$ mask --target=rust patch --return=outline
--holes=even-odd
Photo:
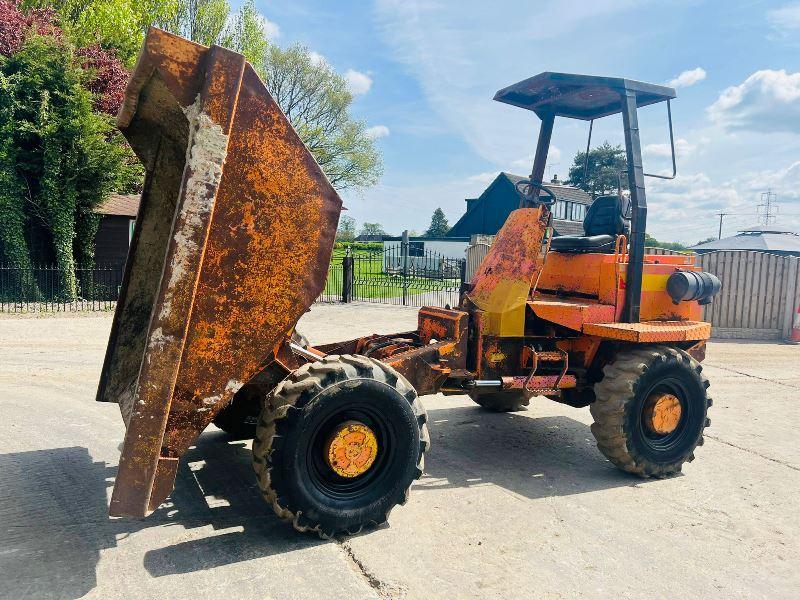
[[[272,361],[273,353],[324,286],[341,200],[244,57],[219,47],[207,48],[152,28],[128,86],[118,123],[148,168],[148,185],[159,185],[159,195],[145,193],[142,203],[145,214],[171,201],[175,220],[162,218],[137,221],[137,232],[162,232],[143,236],[154,243],[133,245],[123,287],[123,296],[139,297],[129,283],[151,289],[140,300],[119,302],[98,396],[105,399],[112,391],[132,406],[111,505],[111,515],[143,516],[156,508],[170,492],[178,459],[238,390]],[[126,345],[123,323],[145,325],[150,318],[141,347]],[[166,171],[158,158],[178,148],[186,155],[183,164],[173,160]],[[168,192],[179,179],[177,202]]]

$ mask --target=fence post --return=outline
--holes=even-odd
[[[354,268],[354,259],[351,253],[350,247],[347,247],[342,262],[342,272],[343,276],[342,283],[342,303],[348,303],[352,301],[353,274]]]
[[[785,257],[784,260],[785,267],[788,271],[785,297],[782,302],[783,306],[783,317],[781,325],[781,336],[784,341],[792,341],[793,331],[796,317],[800,303],[800,294],[796,293],[800,290],[800,265],[800,258]]]
[[[409,230],[404,230],[402,234],[401,250],[403,265],[403,277],[402,281],[403,301],[403,305],[406,306],[407,304],[408,276],[409,241]]]

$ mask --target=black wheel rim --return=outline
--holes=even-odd
[[[337,500],[354,500],[366,493],[369,489],[383,481],[394,456],[397,443],[395,429],[383,416],[367,403],[355,402],[346,408],[333,411],[322,419],[314,429],[307,448],[306,463],[308,467],[309,480],[319,493]],[[372,465],[363,474],[350,478],[342,477],[333,470],[325,459],[325,445],[331,434],[336,428],[347,421],[357,421],[369,427],[377,438],[378,452]]]
[[[690,424],[696,419],[694,403],[689,401],[690,395],[686,386],[679,378],[672,377],[661,380],[653,385],[643,394],[637,426],[639,437],[650,450],[660,453],[672,453],[683,448],[693,442],[693,433]],[[670,394],[678,398],[681,408],[681,414],[677,426],[669,433],[661,434],[650,430],[644,423],[645,418],[644,414],[647,400],[652,394]]]

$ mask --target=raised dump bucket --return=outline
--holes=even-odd
[[[205,47],[156,29],[150,29],[116,122],[146,167],[146,181],[98,390],[98,401],[118,402],[127,428],[109,514],[143,517],[157,508],[172,491],[179,458],[238,389],[257,372],[323,289],[342,202],[245,57],[220,47]]]

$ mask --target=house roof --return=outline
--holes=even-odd
[[[553,226],[558,236],[559,235],[581,236],[585,235],[582,222],[554,219]]]
[[[505,185],[516,191],[515,183],[528,178],[510,173],[500,172],[478,199],[467,199],[468,209],[452,227],[451,231],[465,234],[460,230],[465,228],[473,214],[479,214],[483,209],[483,205],[493,189],[499,185]],[[580,189],[566,185],[546,182],[545,186],[552,190],[559,200],[579,203],[589,206],[592,202],[591,195]],[[583,235],[582,223],[560,220],[553,222],[558,235]]]
[[[692,250],[700,252],[705,252],[721,250],[745,250],[782,253],[800,254],[800,235],[792,231],[772,226],[756,226],[740,231],[737,235],[694,246]]]
[[[545,187],[552,190],[558,199],[591,205],[592,201],[592,196],[585,191],[575,187],[562,184],[557,184],[550,182],[542,182]],[[520,181],[530,179],[526,176],[521,176],[509,173],[503,172],[498,176],[504,176],[515,185]]]
[[[140,200],[140,196],[137,194],[126,195],[118,194],[110,194],[105,201],[95,208],[94,213],[112,216],[126,216],[134,218],[137,216]]]

